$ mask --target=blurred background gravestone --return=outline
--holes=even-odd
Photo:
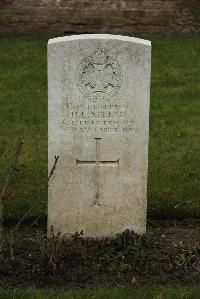
[[[153,0],[147,0],[143,1],[139,0],[71,0],[53,0],[49,1],[45,0],[28,0],[24,1],[18,0],[0,0],[0,32],[21,33],[42,33],[46,32],[58,34],[103,33],[108,33],[132,35],[140,35],[144,33],[186,33],[199,32],[199,0],[194,0],[189,1],[181,0]]]

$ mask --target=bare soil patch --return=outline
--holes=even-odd
[[[9,233],[9,226],[5,231],[5,244],[1,255],[0,270],[0,287],[6,288],[23,286],[48,287],[101,285],[110,286],[123,285],[127,284],[137,286],[147,283],[160,284],[195,284],[200,283],[200,221],[196,220],[190,220],[180,221],[171,220],[167,221],[149,221],[147,233],[144,237],[140,237],[129,231],[117,236],[114,240],[109,239],[97,240],[83,239],[82,235],[77,233],[69,239],[64,241],[58,236],[57,246],[53,247],[56,243],[46,243],[45,235],[46,231],[46,226],[44,223],[34,227],[27,224],[15,233],[13,245],[14,254],[11,259],[8,239]],[[37,240],[40,235],[40,241]]]

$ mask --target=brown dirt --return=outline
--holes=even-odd
[[[43,287],[105,285],[108,286],[130,284],[135,286],[146,283],[167,284],[193,284],[200,283],[200,221],[196,220],[176,221],[149,221],[147,235],[141,238],[132,233],[127,231],[118,236],[114,240],[106,239],[100,241],[90,240],[84,240],[81,235],[75,234],[70,240],[64,241],[60,255],[56,256],[51,256],[51,249],[42,254],[38,246],[47,244],[40,242],[36,242],[37,236],[37,231],[41,235],[46,233],[45,230],[46,225],[41,224],[37,227],[24,226],[14,233],[14,242],[13,244],[14,254],[13,258],[10,257],[9,242],[9,227],[5,228],[5,242],[3,251],[0,260],[0,286],[5,288],[10,287],[28,286]],[[195,254],[188,251],[178,251],[178,248],[173,243],[179,244],[181,241],[185,244],[186,248],[192,249],[196,248]],[[175,259],[184,253],[184,259],[185,263],[178,265],[180,259]]]

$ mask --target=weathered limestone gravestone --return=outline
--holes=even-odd
[[[146,199],[148,155],[149,115],[151,56],[151,45],[149,41],[130,37],[110,35],[92,34],[57,38],[49,40],[48,49],[48,76],[49,110],[49,172],[54,162],[54,155],[60,156],[49,186],[48,225],[64,233],[72,233],[83,230],[85,237],[97,237],[112,236],[127,229],[133,230],[140,235],[146,231]]]

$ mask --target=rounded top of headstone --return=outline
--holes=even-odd
[[[97,40],[95,39],[102,40],[115,40],[127,42],[131,42],[143,45],[150,46],[151,46],[151,41],[133,37],[119,35],[105,34],[82,34],[78,35],[74,35],[59,37],[51,39],[48,42],[49,46],[51,44],[63,42],[79,40]]]

